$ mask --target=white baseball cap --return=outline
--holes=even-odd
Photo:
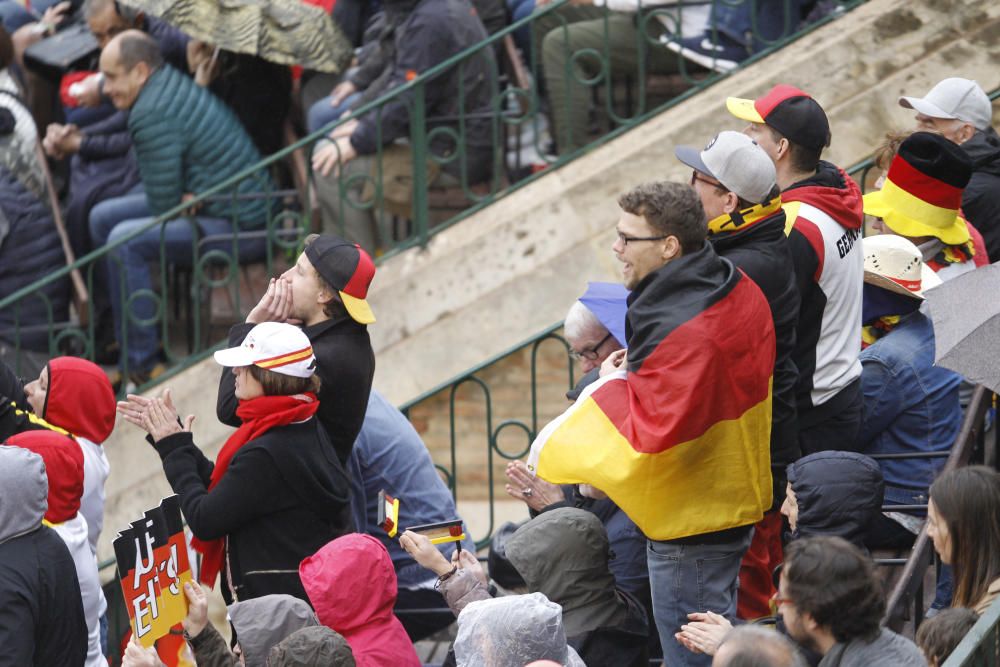
[[[281,374],[303,378],[311,377],[315,370],[315,359],[309,338],[297,327],[289,324],[273,322],[266,322],[257,325],[248,333],[240,346],[214,352],[215,361],[224,367],[240,367],[252,365]]]
[[[972,124],[977,130],[987,130],[992,124],[992,105],[986,93],[975,81],[957,77],[944,79],[933,87],[926,96],[922,98],[903,96],[899,98],[899,106],[912,109],[926,116],[945,119],[956,119]]]
[[[942,281],[935,272],[923,262],[922,255],[917,246],[907,239],[894,234],[883,234],[864,238],[862,242],[864,258],[864,282],[916,299],[924,299],[923,291],[939,285]]]
[[[675,156],[683,163],[718,180],[724,187],[744,200],[757,204],[766,202],[776,183],[776,173],[774,164],[769,155],[751,138],[739,132],[731,131],[724,131],[715,136],[703,150],[688,146],[679,146],[675,148]]]

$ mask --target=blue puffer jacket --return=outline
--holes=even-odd
[[[168,65],[163,65],[151,75],[139,94],[129,116],[129,129],[133,138],[139,169],[151,211],[157,216],[179,204],[185,193],[201,193],[259,161],[261,156],[235,115],[219,100],[184,74]],[[266,222],[268,205],[265,199],[231,201],[227,200],[206,204],[199,213],[206,216],[231,219],[235,215],[241,229],[259,228]],[[266,171],[242,180],[237,187],[240,195],[274,190]]]
[[[0,167],[0,261],[0,295],[6,296],[42,278],[65,265],[65,256],[50,212],[41,200],[31,192],[6,168]],[[39,351],[48,350],[49,324],[67,321],[70,285],[68,279],[64,278],[48,285],[35,295],[29,295],[20,301],[20,309],[9,307],[0,312],[0,337],[13,345],[15,338],[15,322],[20,334],[20,343],[23,348]]]

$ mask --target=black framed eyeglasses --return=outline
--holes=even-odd
[[[719,182],[711,179],[704,176],[697,170],[693,170],[690,181],[690,185],[694,188],[696,181],[701,181],[707,184],[718,188],[721,187],[725,187]]]
[[[627,235],[624,233],[619,231],[617,234],[619,240],[623,246],[627,246],[629,242],[634,242],[657,241],[666,239],[669,235],[665,235],[649,237],[635,237]]]
[[[613,335],[609,332],[602,340],[592,347],[579,352],[572,350],[570,352],[571,357],[579,361],[579,360],[586,359],[592,361],[596,361],[599,357],[598,351]]]

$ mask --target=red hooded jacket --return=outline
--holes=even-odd
[[[48,391],[42,416],[46,421],[67,431],[74,436],[84,438],[96,444],[101,444],[109,437],[114,427],[116,414],[116,404],[114,392],[107,375],[95,364],[84,359],[73,357],[59,357],[51,360],[48,365],[49,370]]]
[[[299,570],[301,581],[321,623],[343,635],[351,647],[358,667],[420,667],[421,663],[403,626],[393,613],[397,592],[397,580],[390,556],[384,546],[373,536],[354,533],[333,540],[301,563]]]
[[[38,454],[42,457],[48,481],[48,508],[44,516],[45,521],[55,524],[63,523],[76,516],[80,508],[84,487],[84,455],[79,445],[67,437],[54,431],[37,430],[20,433],[9,438],[6,444],[23,448]]]

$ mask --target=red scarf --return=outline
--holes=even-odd
[[[241,400],[235,414],[242,420],[242,424],[229,438],[219,452],[208,488],[210,492],[224,476],[232,459],[244,445],[262,435],[273,428],[307,420],[316,413],[319,403],[315,394],[311,392],[292,396],[264,396],[245,401]],[[190,544],[204,556],[199,581],[210,587],[214,586],[215,580],[223,565],[225,546],[223,538],[207,541],[194,537]]]

